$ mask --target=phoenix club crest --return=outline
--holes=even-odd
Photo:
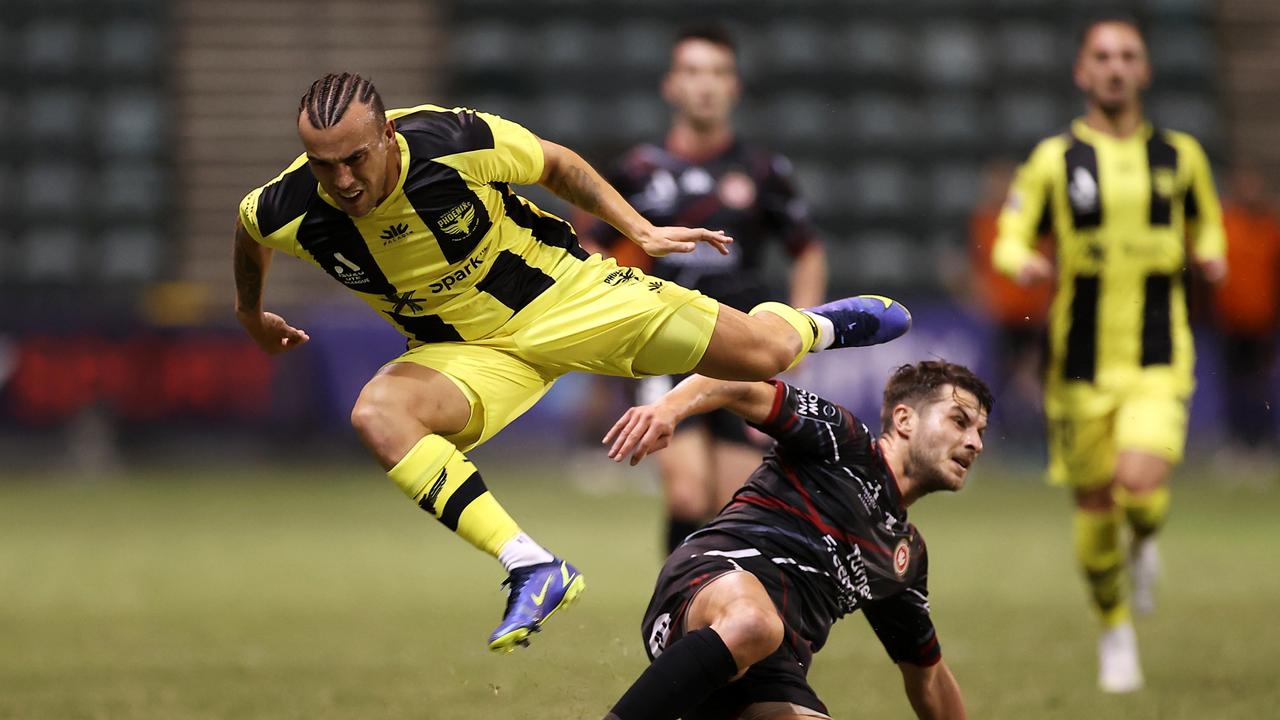
[[[442,216],[437,222],[441,230],[455,239],[461,239],[467,237],[474,228],[476,220],[476,210],[474,204],[468,201],[456,206]]]

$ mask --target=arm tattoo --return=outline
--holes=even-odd
[[[234,272],[237,295],[237,310],[252,310],[260,306],[263,289],[264,270],[259,257],[245,248],[242,240],[237,238],[234,249]]]
[[[554,178],[551,184],[551,188],[559,197],[588,212],[598,215],[600,208],[600,193],[599,182],[594,178],[582,167],[574,165],[566,169],[564,173]]]

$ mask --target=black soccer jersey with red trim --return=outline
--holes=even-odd
[[[700,242],[692,253],[675,253],[656,259],[648,273],[677,283],[744,311],[772,296],[761,274],[769,243],[776,242],[793,258],[816,240],[807,207],[795,190],[790,162],[784,157],[736,140],[721,153],[699,161],[689,160],[656,144],[643,144],[629,152],[608,179],[646,219],[658,226],[704,227],[723,230],[735,239],[726,257],[709,245]],[[624,241],[612,227],[598,220],[584,230],[584,235],[603,248]]]
[[[759,428],[778,440],[774,449],[718,516],[694,537],[707,533],[725,533],[760,551],[788,576],[801,611],[799,632],[818,650],[825,642],[832,624],[846,614],[862,609],[895,660],[928,665],[941,655],[928,611],[926,546],[920,532],[909,522],[897,485],[869,429],[846,409],[809,392],[777,381],[774,409]]]

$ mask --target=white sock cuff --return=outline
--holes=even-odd
[[[806,310],[802,311],[813,320],[818,328],[819,335],[810,352],[817,352],[829,348],[833,343],[835,339],[834,332],[834,326],[830,319],[817,313]]]
[[[498,558],[508,572],[518,568],[549,562],[555,559],[553,555],[537,543],[527,533],[521,532],[506,542],[499,552]]]

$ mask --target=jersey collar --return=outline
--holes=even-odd
[[[407,142],[403,136],[397,132],[395,136],[400,152],[400,170],[396,185],[392,192],[365,217],[370,217],[376,215],[392,204],[397,196],[402,193],[408,172],[410,157],[409,148]],[[330,206],[341,211],[341,209],[337,204],[317,182],[317,191],[320,198]]]
[[[1077,138],[1089,144],[1096,144],[1110,142],[1127,142],[1137,139],[1145,141],[1151,137],[1154,131],[1153,125],[1145,119],[1132,135],[1125,137],[1118,137],[1095,129],[1088,125],[1082,116],[1074,120],[1071,125],[1071,134]]]

